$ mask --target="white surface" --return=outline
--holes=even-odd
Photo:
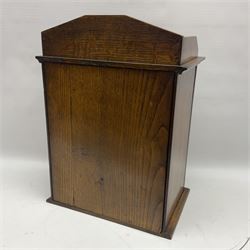
[[[247,229],[250,189],[247,189],[247,140],[247,77],[248,65],[246,49],[249,42],[247,35],[249,28],[247,17],[249,9],[245,0],[155,0],[53,0],[0,0],[0,67],[1,147],[2,162],[0,172],[0,248],[6,249],[71,248],[126,248],[202,249],[225,249],[238,250],[250,234]],[[145,233],[46,203],[45,199],[49,197],[49,185],[45,121],[41,67],[34,57],[41,54],[40,32],[46,29],[85,14],[126,14],[183,35],[198,35],[199,54],[206,57],[206,61],[199,66],[197,78],[190,141],[190,147],[187,174],[187,186],[192,189],[172,242]]]
[[[188,169],[187,186],[191,188],[191,192],[180,220],[179,224],[176,229],[174,237],[171,241],[133,229],[54,205],[44,202],[50,195],[49,188],[48,167],[47,163],[34,161],[4,160],[0,166],[3,173],[3,197],[2,212],[4,229],[2,247],[21,249],[58,248],[62,249],[81,248],[126,248],[155,249],[159,248],[170,249],[227,249],[238,250],[247,238],[247,175],[246,170],[240,168],[236,170],[230,169]]]

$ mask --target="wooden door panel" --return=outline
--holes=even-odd
[[[169,132],[169,124],[174,73],[155,71],[131,69],[54,64],[45,64],[45,72],[51,77],[46,80],[46,86],[48,107],[51,152],[53,187],[54,200],[69,204],[121,222],[148,230],[159,234],[162,228],[165,178],[166,172],[166,156]]]

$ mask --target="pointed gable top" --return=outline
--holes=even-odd
[[[182,42],[183,36],[165,30],[127,16],[120,16],[116,15],[112,16],[96,15],[98,16],[84,16],[44,31],[42,33],[43,56],[53,56],[73,58],[114,61],[121,61],[143,63],[176,65],[180,64],[181,58]]]

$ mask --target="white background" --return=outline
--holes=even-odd
[[[248,144],[247,116],[248,112],[248,52],[249,9],[247,1],[217,1],[213,0],[207,1],[129,0],[55,1],[2,1],[0,3],[0,24],[1,66],[0,79],[1,121],[0,216],[0,249],[55,248],[89,248],[192,249],[239,249],[249,235],[249,175],[247,162]],[[187,186],[192,189],[172,241],[167,240],[113,223],[45,203],[45,199],[50,196],[44,106],[41,67],[34,57],[41,54],[40,32],[49,28],[85,14],[125,14],[185,36],[197,35],[200,55],[207,58],[198,68],[190,141],[190,146],[187,170]]]

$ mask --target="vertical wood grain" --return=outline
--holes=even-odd
[[[46,99],[47,117],[49,136],[49,140],[50,160],[52,165],[51,174],[53,195],[53,199],[70,204],[73,204],[73,189],[72,174],[73,172],[71,162],[71,93],[70,86],[64,76],[68,69],[66,68],[54,71],[50,64],[45,64],[43,65],[45,88],[44,88]]]
[[[47,90],[49,110],[53,181],[53,188],[56,201],[69,203],[74,206],[136,226],[153,232],[160,233],[162,229],[162,218],[164,206],[164,190],[166,170],[166,155],[169,132],[169,124],[174,73],[155,71],[138,70],[56,64],[47,64],[47,73],[50,73]]]
[[[43,51],[43,55],[52,56],[59,56],[100,60],[117,61],[154,63],[159,64],[179,64],[181,55],[182,36],[160,28],[143,22],[127,16],[119,15],[94,15],[96,16],[86,15],[70,21],[42,32]]]
[[[170,164],[167,183],[167,205],[165,217],[165,226],[166,226],[171,215],[174,210],[177,203],[182,193],[185,181],[186,164],[187,160],[189,134],[192,109],[193,96],[196,68],[187,71],[177,77],[175,102],[174,113],[173,127],[172,134],[172,138],[170,156]]]

